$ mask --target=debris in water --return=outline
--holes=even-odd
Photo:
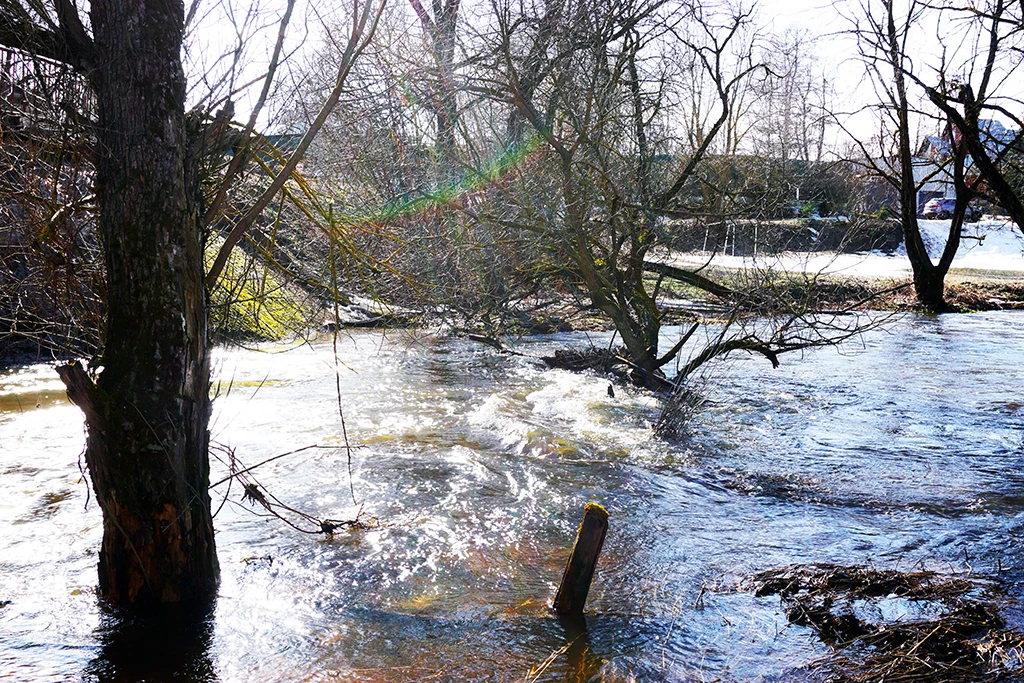
[[[264,495],[260,490],[257,484],[253,483],[247,483],[243,485],[244,492],[242,500],[253,504],[257,503],[269,510],[271,510],[271,506]]]
[[[236,480],[243,486],[242,502],[260,506],[273,516],[299,532],[312,535],[323,534],[330,537],[338,528],[346,527],[350,530],[372,530],[385,526],[375,517],[365,518],[361,505],[354,519],[346,520],[322,519],[287,505],[259,484],[251,472],[259,466],[285,456],[316,448],[323,448],[318,445],[308,446],[271,457],[251,467],[243,467],[234,450],[229,447],[215,444],[211,452],[227,465],[230,475],[210,486],[212,488],[228,482],[230,493],[230,484]],[[228,501],[228,494],[225,494],[224,502]],[[216,456],[222,452],[226,457]]]
[[[614,367],[624,364],[627,353],[624,348],[607,349],[590,346],[586,348],[571,348],[557,349],[552,356],[545,356],[541,359],[549,368],[576,371],[592,370],[603,373],[610,373]]]
[[[748,584],[756,596],[780,595],[790,623],[809,627],[837,653],[836,659],[811,666],[829,668],[829,681],[836,683],[900,682],[906,683],[943,681],[949,683],[1007,680],[1019,676],[1024,662],[1024,634],[1008,628],[999,612],[999,602],[1009,601],[994,582],[972,577],[943,576],[931,571],[908,572],[812,563],[767,571],[753,576]]]
[[[327,519],[321,521],[321,532],[328,536],[332,536],[335,530],[342,527],[346,527],[350,530],[374,530],[382,527],[383,525],[377,517],[364,517],[361,507],[355,518],[350,520],[339,520]]]

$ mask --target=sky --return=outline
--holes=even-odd
[[[874,95],[871,83],[865,79],[863,63],[859,60],[855,43],[848,32],[853,18],[863,17],[862,2],[876,0],[844,0],[837,2],[818,0],[759,0],[755,6],[761,35],[780,34],[788,30],[798,31],[811,39],[811,52],[834,85],[836,111],[851,112],[861,110]],[[237,26],[243,26],[244,48],[240,54],[241,72],[234,85],[258,78],[268,61],[276,35],[276,22],[284,10],[285,0],[226,0],[202,0],[191,34],[192,46],[185,58],[193,87],[193,104],[201,99],[199,94],[208,91],[210,82],[223,73],[229,61],[217,56],[233,52],[238,36]],[[296,0],[286,51],[296,65],[304,63],[325,42],[320,23],[336,21],[328,13],[340,13],[338,4]],[[941,42],[947,42],[946,54],[952,61],[973,50],[958,42],[955,24],[915,26],[909,51],[913,55],[915,67],[924,73],[939,63],[943,54]],[[843,124],[858,138],[867,139],[877,134],[878,126],[873,117],[863,112],[843,118]],[[258,92],[258,85],[235,95],[236,119],[245,120]],[[916,138],[937,132],[938,123],[922,120],[914,133]],[[830,145],[840,150],[845,146],[844,135],[837,127],[831,131]],[[259,122],[265,129],[274,118],[273,108],[268,108]],[[393,8],[409,9],[409,0],[388,0]],[[1019,79],[1015,95],[1024,101],[1024,77]],[[417,30],[409,34],[410,39],[421,40]],[[917,96],[921,96],[919,88],[911,88]],[[463,0],[465,10],[471,0]]]

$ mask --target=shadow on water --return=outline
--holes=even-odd
[[[86,665],[82,679],[91,683],[110,683],[184,681],[191,683],[213,683],[218,680],[210,653],[214,624],[213,618],[215,605],[212,601],[206,605],[188,608],[176,607],[163,607],[142,613],[129,613],[105,606],[97,633],[100,646],[97,655]]]
[[[566,642],[564,655],[567,669],[570,674],[565,679],[572,680],[571,674],[576,674],[575,679],[583,681],[591,680],[592,676],[600,671],[604,662],[592,652],[590,635],[587,628],[586,618],[582,615],[564,615],[557,618],[564,630]]]

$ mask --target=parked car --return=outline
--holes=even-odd
[[[936,198],[927,202],[924,207],[922,212],[924,219],[949,219],[952,215],[955,208],[956,199],[952,198]],[[981,216],[981,210],[973,204],[969,204],[965,213],[965,222],[977,222]]]

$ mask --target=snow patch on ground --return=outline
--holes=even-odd
[[[963,237],[952,267],[976,270],[991,270],[1024,271],[1024,238],[1013,223],[993,220],[983,220],[976,224],[968,224],[965,228]],[[929,253],[935,261],[941,252],[948,229],[948,221],[936,221],[921,221],[922,234],[925,239]]]
[[[740,269],[756,268],[800,272],[843,275],[870,278],[902,278],[911,276],[911,268],[906,256],[905,246],[901,245],[892,255],[877,251],[852,254],[828,253],[790,253],[741,257],[718,254],[710,261],[713,266]],[[1024,237],[1012,223],[1000,220],[984,219],[978,223],[966,225],[960,247],[951,268],[984,271],[1009,271],[1024,272]],[[939,260],[949,228],[949,220],[921,220],[919,223],[925,245],[934,262]],[[673,262],[689,267],[704,265],[709,257],[699,253],[673,254]]]

